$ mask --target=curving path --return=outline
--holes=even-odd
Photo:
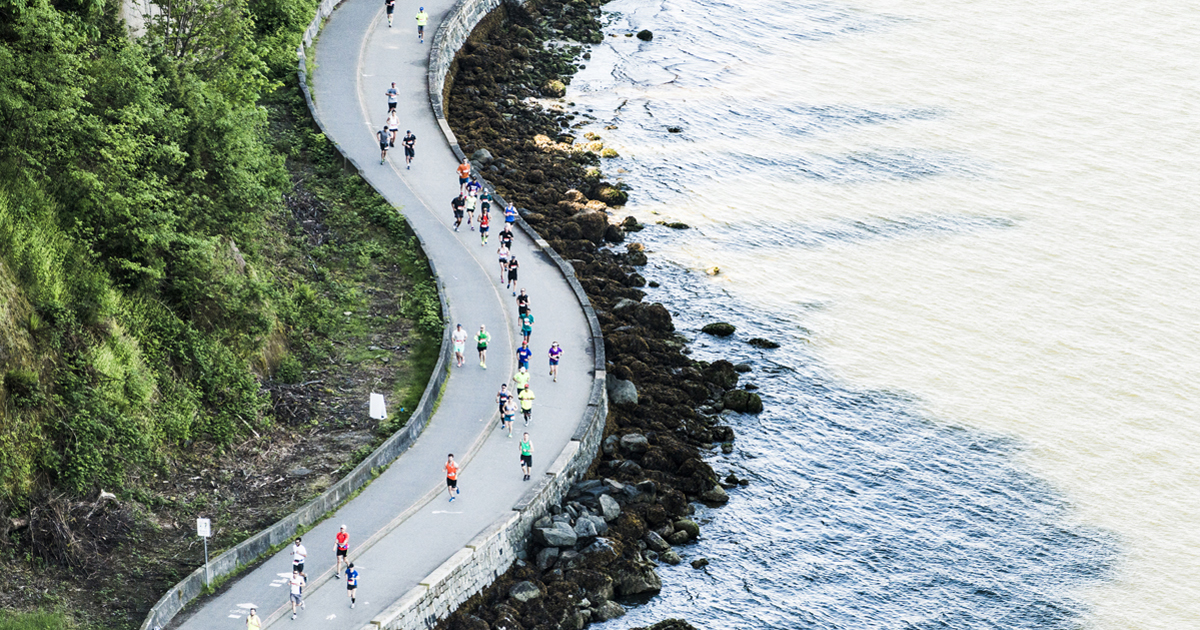
[[[492,210],[493,235],[487,247],[481,247],[477,231],[452,232],[449,202],[457,192],[456,161],[433,116],[427,94],[427,59],[435,30],[452,5],[452,0],[430,0],[424,5],[431,17],[423,45],[416,40],[415,5],[396,6],[395,27],[389,29],[379,0],[347,0],[330,17],[316,46],[313,93],[319,115],[331,139],[363,167],[363,176],[402,213],[421,236],[445,288],[451,319],[473,333],[483,323],[493,335],[487,370],[481,369],[469,342],[467,366],[453,369],[432,422],[412,448],[359,495],[303,537],[309,553],[306,608],[294,622],[286,609],[290,563],[287,549],[241,577],[224,592],[180,618],[176,625],[186,629],[244,628],[249,605],[257,605],[265,626],[305,628],[361,628],[504,513],[508,512],[533,482],[522,482],[517,445],[523,426],[518,413],[513,439],[497,429],[495,393],[514,371],[518,339],[515,300],[499,281],[495,252],[502,213]],[[537,396],[530,431],[535,447],[535,480],[571,439],[587,404],[593,366],[587,322],[577,300],[555,265],[518,229],[514,246],[535,319],[531,386]],[[419,139],[413,169],[405,170],[399,146],[387,165],[381,165],[372,133],[381,127],[387,112],[385,92],[391,81],[398,83],[401,132],[410,128]],[[357,607],[351,611],[343,582],[331,579],[334,560],[334,534],[343,522],[351,533],[351,556],[361,573]],[[447,503],[443,467],[448,452],[454,452],[461,465],[459,499]],[[547,376],[546,350],[555,339],[565,348],[557,384]]]

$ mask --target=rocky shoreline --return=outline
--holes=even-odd
[[[624,240],[643,227],[630,217],[617,224],[611,210],[626,200],[622,187],[601,179],[601,156],[613,154],[594,133],[578,139],[574,131],[588,115],[559,100],[579,65],[590,57],[582,45],[601,41],[601,2],[550,0],[527,9],[506,6],[500,25],[472,34],[454,62],[447,109],[448,121],[476,169],[522,210],[523,217],[571,264],[594,307],[604,333],[610,404],[602,449],[585,477],[550,514],[536,522],[528,555],[437,626],[446,630],[578,628],[625,614],[615,599],[658,591],[662,585],[655,568],[661,563],[677,564],[683,560],[675,548],[697,540],[701,527],[690,518],[694,501],[720,505],[729,499],[726,489],[744,482],[731,477],[721,481],[701,456],[712,448],[732,449],[733,429],[720,423],[721,411],[758,412],[763,408],[758,394],[737,387],[739,374],[750,369],[721,360],[710,364],[689,359],[686,338],[676,333],[670,314],[662,304],[644,302],[647,281],[637,270],[648,262],[642,245]],[[654,628],[679,630],[692,627],[681,620],[665,620]]]

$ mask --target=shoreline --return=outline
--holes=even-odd
[[[721,410],[762,411],[759,395],[737,388],[738,370],[726,360],[708,364],[687,358],[687,339],[675,333],[670,313],[660,304],[646,304],[640,267],[648,262],[641,244],[630,243],[623,254],[608,249],[643,227],[631,218],[617,225],[609,219],[610,208],[626,201],[624,189],[601,179],[598,166],[605,147],[592,133],[581,146],[572,132],[573,114],[540,108],[537,97],[561,98],[579,62],[591,57],[581,43],[547,49],[545,43],[575,37],[593,42],[600,38],[600,5],[549,1],[530,8],[505,6],[501,19],[485,18],[465,42],[450,66],[445,111],[450,128],[473,165],[507,199],[517,204],[528,223],[546,237],[550,246],[573,265],[604,332],[610,402],[603,443],[586,476],[548,516],[535,522],[529,554],[438,624],[440,628],[527,627],[549,622],[576,629],[625,614],[614,599],[659,591],[662,583],[654,569],[660,561],[676,565],[682,560],[674,548],[696,540],[701,530],[691,517],[693,501],[719,505],[729,500],[725,488],[737,485],[736,478],[722,482],[701,456],[718,444],[731,451],[734,430],[718,423]],[[671,627],[691,627],[670,619]]]

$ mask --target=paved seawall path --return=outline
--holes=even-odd
[[[330,17],[316,46],[312,91],[319,117],[331,139],[363,167],[362,176],[402,213],[421,237],[445,287],[451,325],[461,323],[472,337],[482,323],[492,335],[487,369],[480,368],[472,342],[468,342],[466,366],[453,369],[436,412],[419,440],[358,496],[304,535],[310,583],[305,593],[306,609],[292,622],[286,581],[291,569],[288,547],[238,579],[219,595],[180,615],[175,624],[186,629],[244,628],[249,605],[255,605],[266,626],[306,628],[361,628],[513,506],[534,482],[523,482],[517,449],[521,431],[529,431],[535,447],[533,477],[536,482],[571,439],[587,406],[594,368],[588,323],[574,293],[552,261],[519,229],[512,248],[520,262],[520,286],[527,289],[536,321],[532,337],[531,386],[536,395],[531,425],[525,428],[518,412],[511,440],[499,429],[495,392],[514,374],[519,337],[515,299],[500,281],[496,252],[503,209],[492,208],[492,237],[481,247],[478,231],[452,231],[451,199],[457,194],[456,160],[431,111],[427,91],[427,65],[434,32],[454,3],[444,0],[424,4],[430,16],[424,44],[418,42],[414,17],[417,4],[397,5],[394,28],[388,27],[382,1],[347,0]],[[409,129],[418,137],[412,169],[406,171],[399,143],[382,166],[374,136],[388,115],[385,93],[393,80],[399,89],[400,136]],[[349,527],[351,556],[360,572],[357,607],[350,609],[344,581],[331,577],[335,560],[334,535],[342,523]],[[443,465],[450,451],[460,463],[460,495],[452,504],[446,500]],[[554,340],[565,349],[557,383],[550,380],[546,352]]]

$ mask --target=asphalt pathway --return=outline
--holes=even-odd
[[[244,627],[250,605],[256,605],[265,625],[308,629],[361,628],[515,504],[532,483],[522,480],[517,447],[521,432],[528,429],[535,447],[533,478],[540,478],[572,436],[585,409],[593,376],[587,321],[570,288],[548,257],[517,229],[513,249],[520,261],[520,286],[527,289],[535,322],[532,338],[531,387],[536,395],[531,425],[526,429],[518,412],[512,439],[499,429],[495,393],[514,374],[519,337],[515,299],[499,280],[497,235],[503,223],[501,208],[492,210],[492,235],[487,246],[481,246],[478,232],[463,227],[454,233],[450,202],[457,192],[456,160],[437,125],[427,97],[427,58],[436,28],[452,6],[451,0],[438,0],[424,5],[430,15],[424,45],[416,41],[415,4],[397,5],[394,28],[388,27],[382,1],[348,0],[330,16],[316,47],[312,93],[328,135],[364,168],[363,176],[406,217],[423,239],[445,287],[452,325],[460,322],[472,337],[482,323],[492,335],[487,370],[480,367],[472,342],[468,342],[466,366],[453,369],[436,412],[419,440],[358,496],[303,536],[308,553],[306,607],[293,622],[287,606],[291,562],[288,548],[231,584],[223,593],[180,617],[177,626],[191,630]],[[400,142],[382,166],[373,133],[382,127],[387,114],[386,91],[393,80],[398,84],[401,133],[409,129],[418,137],[412,170],[405,169]],[[349,527],[351,556],[360,572],[357,607],[350,609],[344,580],[333,577],[335,534],[342,523]],[[450,451],[460,463],[460,496],[448,503],[443,465]],[[549,379],[547,353],[551,341],[558,341],[564,352],[557,383]]]

